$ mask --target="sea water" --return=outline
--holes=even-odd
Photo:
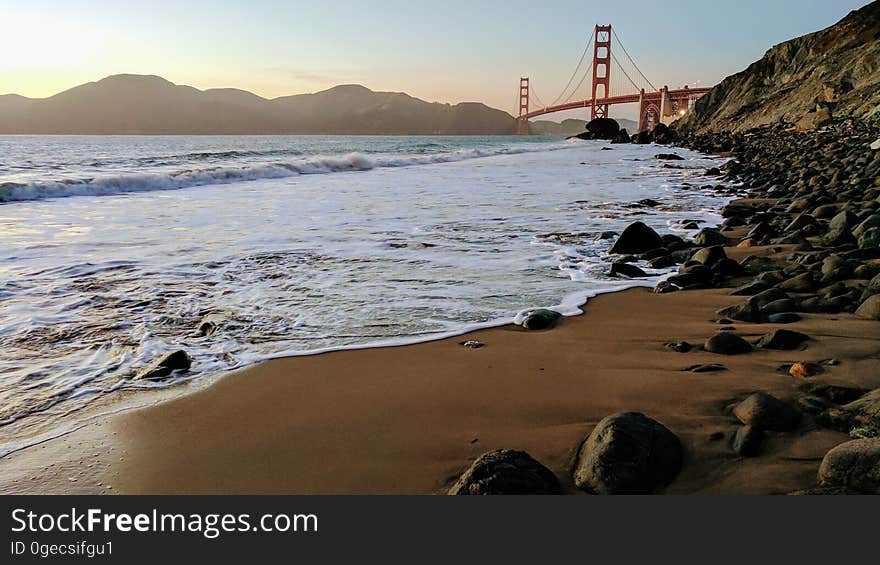
[[[689,221],[711,222],[725,197],[706,187],[705,169],[719,163],[694,152],[676,150],[686,161],[657,161],[658,148],[537,137],[95,136],[0,136],[0,457],[25,440],[71,425],[93,401],[125,391],[163,387],[191,387],[227,370],[274,357],[356,347],[403,344],[510,322],[532,307],[551,307],[572,316],[589,296],[639,285],[651,285],[668,271],[650,271],[650,279],[639,281],[608,277],[611,234],[640,219],[663,233],[693,234],[682,227]],[[138,373],[164,353],[184,348],[195,360],[191,370],[157,383],[136,378]],[[209,317],[218,329],[207,337],[197,329]],[[660,205],[639,204],[649,198]]]

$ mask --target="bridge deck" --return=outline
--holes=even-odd
[[[528,120],[540,116],[557,112],[582,108],[589,108],[593,106],[593,99],[587,99],[543,108],[531,111],[520,118]],[[596,100],[598,105],[611,105],[633,103],[638,103],[640,99],[641,94],[630,94],[628,95],[615,96]],[[684,88],[686,89],[669,90],[669,94],[670,98],[676,99],[686,98],[690,96],[697,98],[709,92],[712,88]],[[657,91],[655,92],[645,92],[644,99],[651,102],[659,102],[661,99],[661,92]]]

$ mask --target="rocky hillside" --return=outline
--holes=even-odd
[[[447,104],[426,102],[403,93],[375,92],[360,85],[342,85],[319,93],[290,96],[269,100],[243,90],[231,89],[200,90],[188,86],[176,85],[160,77],[139,75],[118,75],[82,85],[45,99],[31,99],[15,95],[0,96],[0,134],[253,134],[504,135],[516,133],[515,119],[506,113],[477,103]]]
[[[833,27],[777,45],[769,50],[764,57],[741,72],[726,79],[698,102],[694,112],[677,124],[677,128],[696,133],[715,131],[741,131],[764,125],[783,124],[810,130],[825,124],[833,118],[853,117],[863,119],[880,120],[880,0],[853,12]]]

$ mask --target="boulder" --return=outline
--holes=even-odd
[[[659,144],[668,144],[675,141],[675,134],[667,125],[660,123],[653,129],[652,134],[653,141]]]
[[[880,438],[869,438],[850,441],[836,447],[826,454],[820,466],[818,478],[821,486],[828,487],[846,487],[862,493],[875,495],[880,494]]]
[[[807,293],[816,288],[816,278],[813,272],[809,271],[795,276],[778,284],[777,288],[784,291],[799,293]]]
[[[723,247],[724,246],[717,245],[718,246],[707,247],[700,249],[691,257],[691,261],[696,261],[711,268],[716,263],[724,259],[728,259]]]
[[[857,426],[870,427],[880,429],[880,388],[866,394],[851,402],[840,407],[832,408],[823,413],[817,421],[820,425],[848,433]]]
[[[648,276],[641,268],[624,262],[616,262],[611,265],[610,274],[612,276],[622,276],[628,278],[644,278]]]
[[[539,309],[529,313],[523,320],[522,327],[528,330],[544,330],[553,328],[561,317],[561,314],[552,310],[544,309]]]
[[[192,366],[192,359],[188,353],[182,350],[167,353],[152,365],[140,373],[137,377],[138,379],[155,380],[160,380],[169,377],[176,371],[186,371]]]
[[[880,320],[880,294],[875,294],[875,295],[868,297],[859,307],[854,314],[860,318],[870,320]]]
[[[680,161],[685,159],[679,155],[670,153],[663,153],[655,155],[655,159],[660,160],[671,160]]]
[[[642,222],[638,221],[628,226],[618,238],[609,251],[613,254],[640,254],[664,246],[661,237],[651,228]]]
[[[877,249],[880,245],[880,228],[876,227],[872,227],[867,229],[858,236],[857,242],[859,249]]]
[[[595,118],[586,125],[586,131],[592,135],[592,139],[609,140],[613,140],[620,131],[620,127],[616,120],[609,118]]]
[[[868,389],[857,387],[846,386],[830,384],[825,382],[808,382],[799,386],[799,390],[807,394],[821,397],[835,404],[850,404],[860,399],[870,392]],[[858,410],[861,405],[857,405],[853,410]],[[876,405],[880,409],[880,402]]]
[[[765,437],[765,432],[759,427],[752,425],[746,425],[738,429],[733,439],[732,445],[734,452],[743,457],[756,457],[759,455],[761,446]]]
[[[628,133],[626,129],[621,129],[615,136],[611,141],[612,144],[630,144],[631,142],[630,134]]]
[[[449,495],[555,495],[560,493],[560,484],[555,474],[525,452],[510,450],[496,450],[482,455],[468,468],[448,491]]]
[[[581,489],[596,494],[650,494],[671,483],[680,471],[683,459],[683,450],[678,437],[660,423],[640,413],[629,412],[609,416],[599,423],[581,447],[574,471],[574,482]]]
[[[733,413],[743,424],[753,426],[765,430],[785,432],[795,429],[800,422],[801,414],[797,409],[785,402],[765,393],[757,392],[751,395],[734,407]]]
[[[783,313],[772,314],[767,317],[767,322],[775,324],[790,324],[795,323],[801,321],[802,317],[798,314],[793,312],[781,312]]]
[[[801,344],[812,339],[808,336],[799,332],[783,329],[777,329],[770,333],[765,335],[758,340],[756,346],[763,349],[784,350],[792,350],[798,348]]]
[[[727,244],[728,240],[717,228],[705,228],[696,235],[693,242],[700,247],[708,247],[721,245],[722,246]]]
[[[728,332],[721,332],[710,338],[706,342],[704,346],[705,350],[714,353],[724,355],[735,355],[747,353],[753,351],[753,347],[745,339]]]

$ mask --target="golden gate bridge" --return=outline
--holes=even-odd
[[[575,69],[563,90],[550,104],[545,104],[537,95],[528,77],[521,77],[519,91],[519,108],[517,116],[517,128],[519,135],[529,134],[529,120],[542,115],[589,107],[591,119],[608,117],[609,106],[621,104],[639,104],[638,132],[650,130],[660,123],[668,123],[687,113],[698,99],[709,92],[710,88],[684,86],[680,89],[658,88],[644,75],[626,49],[611,25],[597,25]],[[592,79],[588,94],[581,91],[589,75]],[[622,51],[620,59],[612,48],[612,38]],[[593,51],[592,63],[585,65],[591,46]],[[536,102],[538,107],[532,107],[532,101]]]

